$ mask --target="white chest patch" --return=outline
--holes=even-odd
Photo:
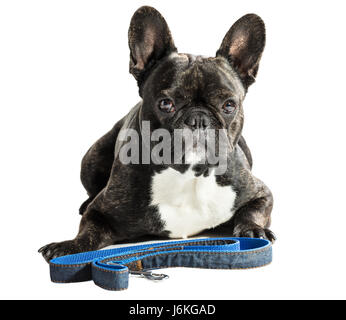
[[[191,169],[183,174],[173,169],[169,168],[159,174],[155,174],[152,181],[152,200],[151,204],[157,206],[161,218],[165,225],[165,230],[170,232],[170,238],[184,238],[198,233],[206,229],[213,228],[229,220],[233,214],[232,210],[236,194],[230,186],[219,186],[214,175],[196,177]]]

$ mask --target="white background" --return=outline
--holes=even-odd
[[[345,298],[345,239],[346,223],[345,200],[345,123],[346,115],[345,92],[346,58],[345,33],[346,23],[344,1],[177,1],[14,1],[0,1],[0,130],[1,148],[0,185],[1,189],[0,272],[0,298],[127,299],[294,299]],[[36,250],[45,244],[75,237],[79,222],[78,207],[87,198],[79,179],[80,160],[90,145],[108,130],[139,100],[135,81],[128,72],[128,56],[127,33],[130,19],[134,11],[144,3],[156,7],[167,20],[179,51],[213,56],[231,24],[244,14],[254,12],[262,16],[267,28],[267,43],[256,82],[250,89],[244,105],[246,115],[244,134],[253,153],[254,163],[253,172],[272,189],[275,201],[272,228],[278,238],[273,248],[274,258],[272,265],[255,270],[231,271],[198,270],[181,268],[165,270],[171,278],[161,283],[152,283],[144,279],[130,279],[130,289],[120,292],[108,292],[89,283],[58,285],[50,282],[48,266]]]

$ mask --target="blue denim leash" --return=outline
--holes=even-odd
[[[50,274],[52,282],[64,283],[78,282],[92,280],[100,287],[110,290],[123,290],[128,288],[129,274],[135,274],[144,276],[152,280],[160,280],[167,277],[166,275],[152,273],[147,270],[171,267],[185,267],[219,269],[240,269],[260,267],[270,263],[272,259],[272,249],[271,242],[265,239],[251,238],[205,238],[166,242],[125,247],[74,254],[56,258],[50,261]]]

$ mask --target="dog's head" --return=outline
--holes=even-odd
[[[265,43],[265,29],[263,21],[257,15],[249,14],[242,17],[228,31],[214,57],[204,57],[178,53],[166,22],[159,12],[153,8],[145,6],[138,9],[132,18],[129,30],[130,64],[130,71],[137,80],[140,94],[143,100],[141,112],[141,120],[150,120],[151,130],[162,128],[169,130],[188,128],[192,130],[202,131],[206,129],[226,129],[230,147],[235,145],[240,137],[243,124],[243,114],[242,103],[248,88],[254,81],[257,73],[260,59]]]

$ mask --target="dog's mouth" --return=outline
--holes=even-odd
[[[187,128],[182,129],[174,129],[172,137],[172,149],[174,156],[175,163],[183,163],[187,164],[200,163],[214,163],[218,161],[220,157],[227,157],[227,155],[232,149],[226,130],[222,129],[212,129],[212,128],[204,130],[200,129],[196,130],[191,130]]]

